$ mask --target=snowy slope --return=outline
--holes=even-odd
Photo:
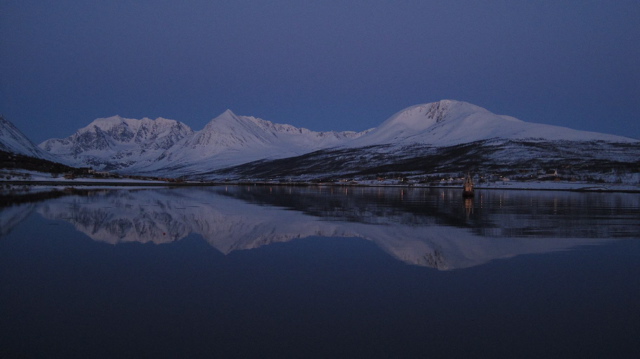
[[[268,161],[287,159],[321,150],[341,148],[347,151],[377,147],[378,157],[387,157],[384,152],[394,151],[397,158],[404,157],[397,152],[412,146],[438,148],[487,140],[540,142],[549,141],[605,142],[610,143],[638,144],[640,141],[624,137],[576,130],[555,126],[525,122],[512,117],[494,114],[483,108],[464,102],[449,100],[413,106],[399,112],[374,129],[362,132],[317,132],[284,124],[278,124],[248,116],[239,116],[228,110],[212,120],[201,130],[195,132],[180,122],[159,118],[155,120],[145,119],[139,120],[122,118],[118,116],[96,120],[66,139],[54,139],[43,142],[39,147],[60,157],[68,164],[131,173],[174,177],[183,176],[193,177],[259,160]]]
[[[297,155],[342,144],[351,139],[359,137],[362,133],[350,132],[317,132],[284,124],[277,124],[254,117],[236,115],[230,109],[223,113],[209,122],[201,131],[196,132],[165,152],[161,157],[158,162],[148,169],[158,170],[179,166],[185,171],[198,172],[249,162],[260,159],[271,158],[283,158]]]
[[[448,146],[490,139],[546,140],[591,141],[598,140],[616,142],[633,142],[638,140],[618,136],[575,130],[567,128],[543,124],[529,123],[507,116],[497,115],[481,107],[465,102],[449,100],[443,100],[438,102],[412,106],[397,113],[366,135],[349,144],[350,147],[356,147],[385,144],[405,144],[416,143],[437,146]]]
[[[90,124],[65,139],[51,139],[41,143],[39,147],[59,157],[66,163],[77,166],[85,166],[89,165],[95,168],[108,170],[119,169],[131,166],[144,167],[152,163],[167,149],[173,146],[182,139],[194,133],[187,125],[174,120],[159,118],[154,120],[147,118],[139,119],[131,119],[114,116],[113,117],[96,119]]]
[[[52,158],[48,154],[41,150],[34,144],[18,129],[10,122],[0,115],[0,150],[13,153],[50,160]]]

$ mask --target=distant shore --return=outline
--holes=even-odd
[[[0,180],[0,186],[5,186],[5,190],[11,187],[27,186],[44,187],[198,187],[227,185],[286,186],[302,186],[361,187],[434,188],[455,189],[462,187],[457,184],[436,184],[406,183],[387,181],[362,181],[340,182],[282,182],[260,181],[235,181],[211,182],[189,181],[178,182],[131,180],[127,179],[117,180],[83,179],[59,179],[55,180]],[[626,184],[598,183],[551,181],[497,181],[493,182],[476,184],[475,189],[480,190],[533,190],[556,191],[597,192],[617,192],[640,193],[640,185]]]

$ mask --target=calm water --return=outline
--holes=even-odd
[[[229,187],[92,191],[0,207],[0,357],[33,358],[88,358],[307,357],[390,358],[394,357],[613,358],[640,358],[640,194],[613,194],[521,191],[478,191],[474,200],[462,200],[459,190],[419,189],[266,187]]]

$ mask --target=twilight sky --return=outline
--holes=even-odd
[[[362,130],[375,127],[396,112],[411,105],[447,99],[465,100],[499,114],[511,115],[522,120],[640,138],[640,2],[636,0],[595,1],[533,0],[455,1],[390,1],[374,0],[352,1],[257,0],[205,1],[53,0],[49,1],[7,0],[0,1],[0,112],[36,143],[52,137],[67,137],[96,118],[117,115],[134,118],[163,117],[179,120],[197,130],[228,108],[239,114],[316,130]]]

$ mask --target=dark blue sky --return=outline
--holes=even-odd
[[[116,115],[136,118],[160,116],[179,120],[198,130],[228,107],[237,113],[316,130],[362,130],[376,126],[396,112],[408,106],[446,99],[464,100],[496,112],[529,121],[640,138],[640,2],[636,0],[596,1],[498,1],[302,1],[273,0],[269,1],[53,1],[3,0],[0,4],[0,112],[36,143],[51,137],[66,137],[96,118]]]

